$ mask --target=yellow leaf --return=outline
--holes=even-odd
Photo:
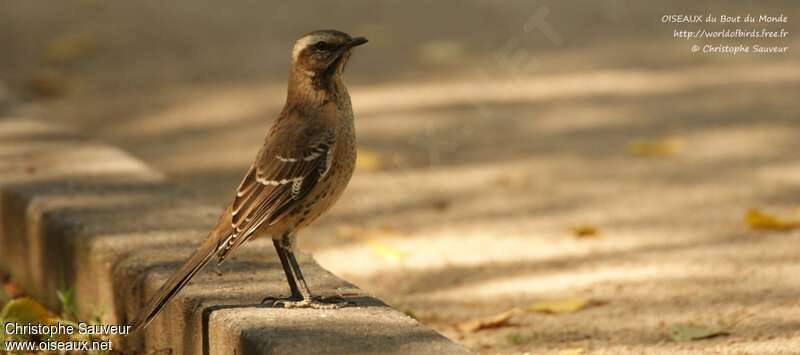
[[[388,261],[397,263],[401,261],[407,257],[407,253],[385,244],[375,239],[369,241],[369,246],[372,251],[376,254],[382,257]]]
[[[359,150],[357,153],[356,169],[363,171],[376,171],[381,169],[384,165],[383,160],[378,153],[367,150]]]
[[[789,220],[781,219],[771,215],[769,215],[757,209],[749,209],[745,215],[744,220],[752,229],[788,231],[796,228],[800,228],[800,221],[796,220]]]
[[[23,297],[21,298],[13,299],[7,302],[0,313],[0,318],[5,322],[15,322],[21,324],[33,323],[34,324],[53,324],[58,318],[37,301],[28,297]]]
[[[70,61],[81,57],[85,55],[93,48],[94,44],[92,36],[87,33],[67,33],[56,36],[48,42],[45,55],[49,61],[60,62]]]
[[[670,337],[676,341],[689,341],[705,339],[730,334],[726,331],[721,329],[703,326],[699,326],[690,324],[676,324],[671,327]]]
[[[577,226],[570,229],[571,234],[578,238],[591,238],[599,236],[599,230],[595,226],[589,225],[580,225],[582,226]]]
[[[599,302],[583,298],[565,298],[567,299],[549,300],[540,301],[530,305],[527,309],[535,312],[555,314],[573,313],[593,305],[597,305],[601,303]]]
[[[664,157],[676,155],[678,153],[683,149],[683,141],[677,138],[668,138],[651,140],[638,138],[633,140],[628,144],[627,149],[628,153],[633,155],[645,157]]]
[[[475,332],[484,329],[495,328],[505,326],[512,317],[520,311],[516,307],[492,316],[465,321],[457,324],[456,327],[463,332]]]

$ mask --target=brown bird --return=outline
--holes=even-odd
[[[356,156],[354,121],[349,94],[342,81],[342,74],[354,47],[368,42],[364,37],[353,37],[337,30],[321,30],[308,33],[300,37],[293,47],[285,106],[267,134],[264,144],[238,187],[232,200],[209,235],[189,258],[165,283],[149,301],[141,314],[132,324],[135,331],[148,325],[161,310],[186,284],[199,271],[215,257],[220,263],[245,241],[262,236],[271,237],[289,284],[291,296],[285,299],[275,299],[273,305],[289,307],[335,308],[344,304],[312,297],[294,254],[296,233],[316,219],[333,205],[345,189],[354,171]]]

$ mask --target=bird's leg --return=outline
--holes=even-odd
[[[295,275],[288,258],[286,248],[283,244],[287,237],[285,237],[280,240],[273,240],[274,247],[279,258],[290,288],[291,295],[288,299],[299,300],[305,299],[298,288]],[[261,303],[275,303],[280,299],[273,297],[265,297]]]
[[[297,282],[297,278],[291,265],[287,253],[287,249],[283,246],[281,241],[274,241],[274,243],[284,271],[285,272],[290,289],[292,298],[304,298],[301,292],[298,288]]]
[[[291,242],[287,237],[279,241],[275,241],[274,243],[286,275],[292,294],[288,299],[276,299],[268,297],[262,303],[272,300],[272,306],[281,306],[285,308],[301,308],[332,309],[339,308],[349,304],[349,302],[344,301],[339,297],[312,297],[299,265],[294,254]]]
[[[295,277],[295,281],[299,289],[299,292],[303,300],[307,301],[311,301],[311,293],[308,287],[298,263],[295,257],[293,250],[289,249],[286,252],[289,263]]]

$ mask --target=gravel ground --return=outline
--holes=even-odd
[[[311,3],[158,1],[114,2],[90,0],[53,2],[0,0],[0,76],[23,105],[19,112],[77,126],[91,137],[121,146],[181,182],[211,204],[224,205],[282,104],[289,47],[297,35],[312,29],[332,27],[369,37],[371,42],[356,53],[347,74],[356,113],[361,154],[359,170],[340,204],[302,236],[300,243],[326,267],[479,353],[648,354],[712,353],[800,354],[800,263],[800,231],[755,231],[742,220],[751,207],[789,219],[800,219],[800,162],[798,158],[800,67],[795,1],[736,2],[676,1],[668,5],[620,0],[567,2],[545,1],[460,1]],[[673,30],[697,26],[660,23],[662,14],[786,14],[789,38],[741,42],[789,45],[789,53],[736,55],[692,54],[689,47],[706,42],[673,38]],[[586,298],[599,304],[567,315],[520,312],[500,327],[473,332],[458,331],[457,324],[548,299]],[[669,338],[673,325],[684,323],[720,328],[729,334],[687,343]],[[597,232],[577,238],[574,228]]]

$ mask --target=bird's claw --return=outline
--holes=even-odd
[[[354,303],[347,301],[340,296],[320,296],[309,299],[295,298],[296,297],[283,298],[267,297],[260,303],[269,305],[275,308],[301,308],[324,309],[335,309],[355,305]]]

